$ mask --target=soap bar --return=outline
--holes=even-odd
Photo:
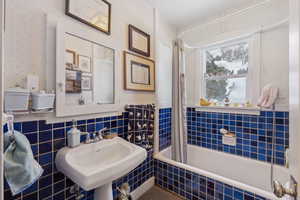
[[[112,139],[119,136],[118,135],[117,133],[112,133],[114,134],[111,134],[104,136],[104,139]]]

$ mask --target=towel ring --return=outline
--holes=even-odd
[[[4,114],[5,121],[7,122],[8,130],[9,134],[10,132],[11,134],[9,137],[11,142],[15,141],[14,130],[14,116],[10,113],[6,114]]]

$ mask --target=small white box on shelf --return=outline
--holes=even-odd
[[[14,88],[6,89],[4,98],[5,104],[4,102],[5,112],[22,111],[28,111],[29,99],[30,94],[29,90],[18,87]]]
[[[32,109],[34,110],[38,110],[53,109],[54,107],[55,94],[49,94],[44,92],[46,91],[40,91],[42,92],[38,92],[32,93]]]

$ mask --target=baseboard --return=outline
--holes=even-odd
[[[140,186],[137,188],[132,192],[131,191],[132,200],[137,200],[146,192],[154,186],[155,182],[155,178],[153,177],[150,178]]]

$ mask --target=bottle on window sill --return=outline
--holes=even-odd
[[[226,97],[223,102],[225,106],[230,106],[231,102],[229,98],[227,97]]]

